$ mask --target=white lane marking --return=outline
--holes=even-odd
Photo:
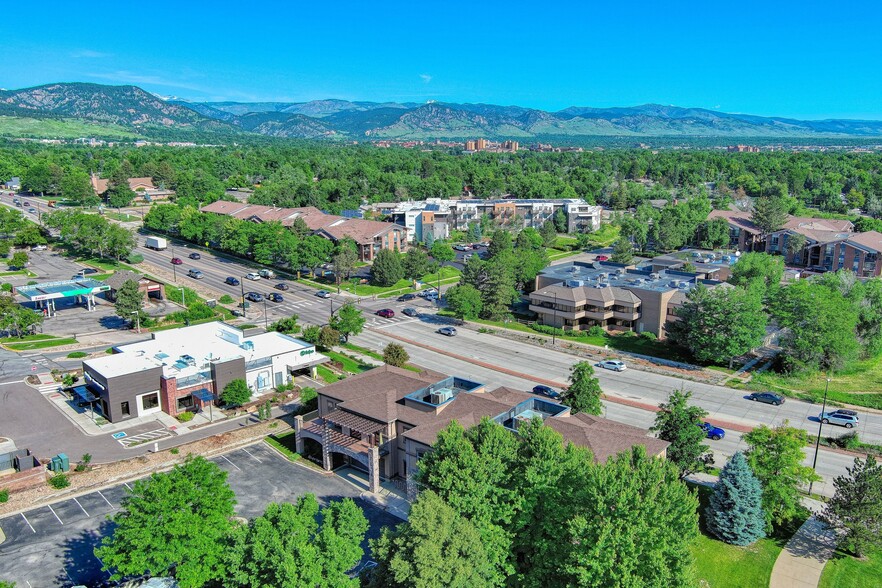
[[[262,463],[262,461],[250,452],[245,448],[242,448],[242,450],[254,459],[259,463]]]
[[[36,533],[35,529],[33,527],[24,514],[25,513],[20,513],[22,517],[25,521],[28,526],[32,531],[34,533]]]
[[[64,525],[63,521],[62,521],[54,510],[51,505],[47,505],[47,506],[52,513],[62,526],[63,525]]]
[[[231,465],[237,469],[237,470],[241,471],[241,469],[237,466],[225,456],[222,455],[221,457]]]
[[[132,488],[127,482],[124,482],[124,484],[131,492]]]
[[[87,517],[91,518],[91,516],[82,505],[78,500],[77,498],[73,498],[74,502],[76,502],[76,503],[87,516]]]
[[[103,495],[100,490],[96,492],[99,494],[111,508],[111,509],[115,510],[115,508],[111,502]]]

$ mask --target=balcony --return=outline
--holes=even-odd
[[[640,313],[638,309],[620,308],[622,309],[613,309],[613,318],[621,320],[633,321],[639,319]]]
[[[540,315],[549,316],[554,316],[574,320],[580,317],[584,313],[570,310],[568,311],[559,309],[555,310],[551,305],[546,306],[544,305],[537,305],[531,304],[529,307],[530,310]]]
[[[614,314],[613,310],[611,309],[596,307],[585,307],[584,312],[580,315],[587,318],[598,321],[605,321],[613,318]]]

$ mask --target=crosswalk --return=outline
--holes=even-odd
[[[167,429],[159,429],[132,436],[128,436],[117,440],[123,447],[128,448],[152,441],[156,441],[170,436],[173,434]]]

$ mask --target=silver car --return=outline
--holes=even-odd
[[[624,362],[619,360],[605,360],[595,365],[602,368],[620,372],[625,370],[626,366]]]
[[[823,424],[833,424],[843,426],[850,429],[857,425],[859,421],[859,417],[853,414],[849,414],[837,411],[830,412],[825,412],[819,415],[819,418]]]

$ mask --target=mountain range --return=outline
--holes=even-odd
[[[305,102],[191,102],[175,98],[165,99],[135,86],[115,86],[87,83],[57,83],[16,90],[0,90],[0,135],[10,136],[9,128],[22,129],[21,121],[53,121],[57,130],[64,123],[76,123],[79,134],[85,126],[93,136],[116,136],[125,135],[152,138],[245,138],[258,135],[286,138],[350,140],[415,140],[475,138],[529,140],[560,138],[635,137],[777,138],[782,139],[836,137],[858,138],[882,136],[882,121],[848,120],[820,120],[812,121],[719,112],[715,110],[649,104],[640,106],[608,108],[572,107],[553,112],[521,107],[484,104],[368,102],[330,99]]]

